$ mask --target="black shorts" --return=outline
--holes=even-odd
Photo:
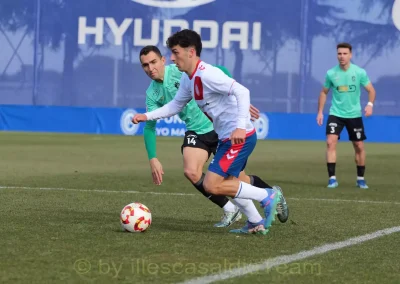
[[[215,154],[218,144],[219,141],[217,133],[213,130],[209,132],[204,134],[197,134],[196,132],[192,131],[186,131],[181,150],[183,154],[183,148],[186,147],[190,147],[203,149],[208,152],[208,156],[210,157],[211,153]]]
[[[329,115],[326,127],[326,135],[338,135],[340,140],[340,134],[345,126],[346,127],[350,141],[362,141],[367,139],[365,134],[363,122],[362,117],[352,118],[343,118],[332,115]]]

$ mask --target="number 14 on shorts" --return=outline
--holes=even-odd
[[[187,143],[189,144],[196,145],[196,142],[194,137],[187,137]]]

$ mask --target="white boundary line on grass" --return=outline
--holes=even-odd
[[[127,190],[117,190],[95,189],[84,189],[62,188],[58,188],[36,187],[29,187],[7,186],[0,186],[0,189],[18,189],[33,190],[37,190],[58,191],[64,191],[85,192],[90,192],[111,193],[121,193],[140,194],[144,194],[161,195],[165,195],[186,196],[193,196],[197,194],[183,193],[178,193],[156,192],[146,192]]]
[[[120,193],[141,194],[160,195],[183,196],[200,196],[199,194],[191,193],[184,193],[162,192],[149,192],[143,191],[121,190],[94,189],[78,189],[68,188],[34,187],[7,186],[0,186],[0,189],[13,189],[36,190],[61,191],[87,192],[112,193]],[[355,200],[335,199],[313,198],[298,198],[292,197],[294,198],[287,198],[287,200],[310,201],[314,201],[337,202],[352,202],[356,203],[377,204],[385,204],[400,205],[400,202],[381,201],[363,200]]]
[[[277,266],[287,264],[292,262],[319,255],[332,251],[351,246],[357,245],[370,240],[392,234],[400,232],[400,226],[377,231],[372,233],[351,238],[344,241],[326,244],[307,251],[302,251],[298,253],[290,255],[285,255],[269,259],[262,263],[249,265],[243,267],[232,269],[222,273],[213,275],[195,278],[181,283],[184,284],[206,284],[238,277],[244,276],[250,273],[270,269]]]
[[[309,201],[318,201],[337,202],[353,202],[358,203],[377,204],[387,204],[400,205],[400,202],[381,201],[365,200],[354,200],[348,199],[350,200],[342,199],[334,199],[316,198],[286,198],[289,200]]]

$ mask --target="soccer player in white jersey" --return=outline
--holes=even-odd
[[[173,116],[178,113],[193,99],[211,120],[220,140],[214,159],[210,164],[203,183],[205,190],[214,195],[223,195],[232,197],[241,210],[248,218],[247,224],[242,228],[230,231],[236,233],[248,233],[267,234],[268,230],[275,218],[277,205],[281,199],[281,192],[272,188],[259,188],[238,179],[245,167],[248,159],[256,144],[257,138],[255,129],[250,119],[250,99],[249,90],[225,74],[219,69],[201,60],[200,55],[202,48],[201,38],[195,31],[185,29],[176,33],[168,38],[167,45],[172,52],[171,59],[181,71],[185,73],[181,77],[179,90],[173,100],[159,109],[143,114],[138,114],[131,120],[135,123]],[[261,217],[252,200],[259,201],[265,213],[265,219]]]

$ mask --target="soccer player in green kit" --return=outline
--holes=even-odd
[[[335,188],[339,185],[335,174],[336,160],[336,146],[342,130],[346,127],[349,137],[352,142],[355,152],[355,160],[357,167],[357,178],[356,185],[360,188],[367,189],[368,187],[364,179],[366,152],[365,154],[364,141],[366,137],[363,123],[360,99],[361,93],[360,86],[363,86],[368,92],[369,101],[364,109],[366,117],[371,116],[373,112],[373,104],[375,100],[376,93],[374,88],[369,79],[365,70],[356,65],[351,63],[352,53],[352,46],[348,43],[341,43],[337,45],[337,56],[339,64],[331,69],[327,71],[325,83],[319,97],[317,122],[320,127],[323,123],[323,111],[326,100],[326,97],[331,87],[333,91],[332,102],[326,127],[327,143],[327,150],[326,154],[328,174],[329,175],[328,188]]]
[[[195,188],[211,201],[223,209],[224,213],[220,222],[214,225],[216,227],[227,227],[241,218],[241,213],[238,207],[231,202],[226,196],[214,195],[210,195],[204,190],[203,183],[204,176],[203,167],[209,158],[211,153],[215,153],[218,143],[218,136],[213,128],[213,124],[197,105],[195,101],[191,101],[178,115],[185,123],[187,129],[181,149],[183,155],[184,171],[185,177],[192,183]],[[175,97],[182,74],[174,64],[165,65],[165,60],[160,51],[156,46],[146,46],[140,52],[140,60],[143,70],[152,80],[152,81],[146,92],[146,103],[147,111],[152,111],[161,107],[169,102]],[[156,121],[147,121],[144,130],[144,137],[154,183],[158,185],[162,184],[162,175],[164,174],[161,163],[156,156],[156,135],[155,131]],[[248,176],[243,173],[241,177],[244,181],[263,188],[272,188],[257,176]],[[281,209],[279,206],[287,206],[284,199],[278,206],[278,219],[282,222],[286,222],[288,218],[283,212],[289,212]],[[258,118],[258,110],[251,105],[250,113],[253,118]],[[229,71],[221,65],[220,69],[230,77]]]

